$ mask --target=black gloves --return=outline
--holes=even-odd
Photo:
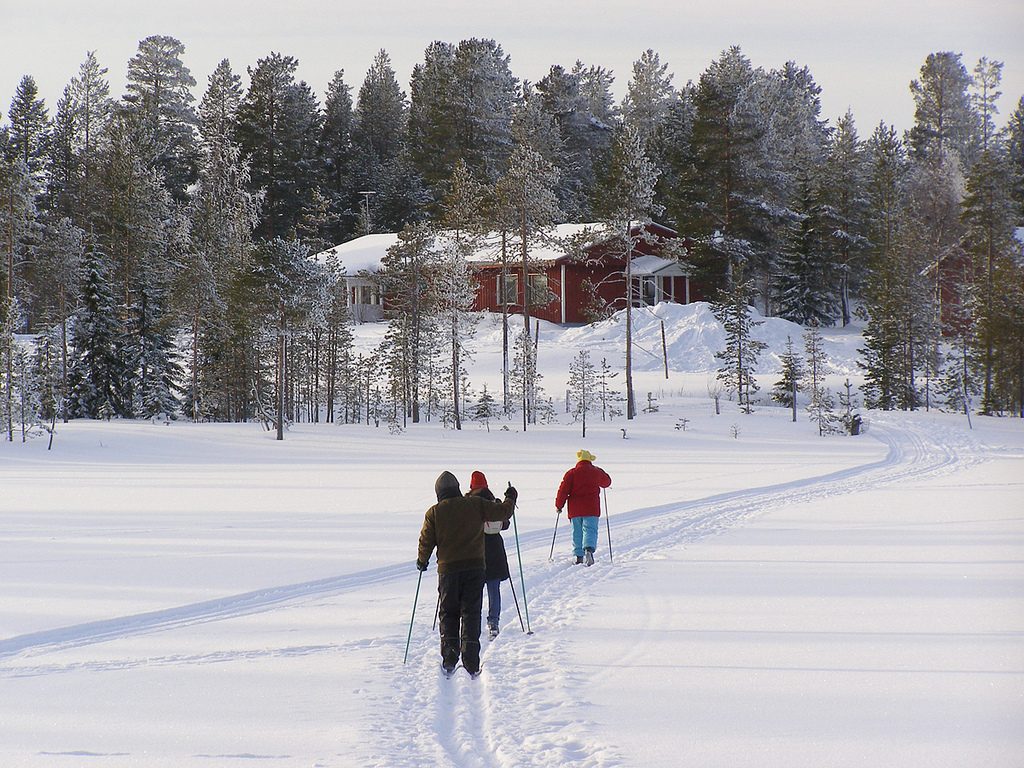
[[[504,496],[506,501],[510,501],[514,504],[516,503],[518,496],[518,492],[515,487],[509,485],[505,492]]]
[[[418,560],[417,559],[416,564],[417,569],[422,572],[427,570],[428,564]]]

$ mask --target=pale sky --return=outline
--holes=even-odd
[[[535,82],[554,64],[570,67],[577,59],[611,69],[616,75],[615,96],[621,100],[635,60],[650,47],[669,65],[677,88],[694,79],[727,47],[738,44],[755,67],[779,68],[789,59],[808,67],[822,91],[823,116],[833,122],[850,107],[864,139],[882,119],[903,131],[913,124],[913,104],[908,88],[929,53],[949,50],[961,53],[969,71],[981,56],[1005,62],[999,121],[1001,126],[1024,93],[1024,2],[1020,0],[861,0],[692,0],[507,0],[500,2],[381,0],[251,0],[243,2],[216,0],[0,0],[0,106],[4,123],[13,94],[23,74],[32,74],[52,116],[63,87],[76,73],[88,50],[95,50],[101,66],[107,67],[113,97],[123,95],[126,66],[141,39],[154,34],[174,36],[187,47],[183,59],[197,81],[196,99],[202,98],[210,72],[225,57],[247,85],[246,69],[273,51],[299,59],[299,74],[321,98],[335,70],[344,69],[346,81],[356,93],[377,50],[387,49],[403,89],[428,44],[436,39],[454,43],[467,38],[494,38],[511,57],[512,74]]]

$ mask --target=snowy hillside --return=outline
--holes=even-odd
[[[43,441],[0,445],[0,681],[0,765],[32,768],[170,766],[540,768],[909,766],[1010,768],[1024,764],[1021,692],[1024,688],[1024,471],[1024,424],[934,413],[870,413],[865,436],[820,438],[812,423],[767,406],[744,416],[729,402],[717,416],[703,389],[717,330],[704,305],[658,308],[636,331],[655,353],[660,348],[660,317],[669,316],[670,379],[656,362],[638,373],[639,385],[659,392],[660,410],[633,420],[593,423],[584,444],[572,422],[488,431],[476,423],[459,432],[424,423],[397,435],[365,425],[294,425],[281,443],[258,425],[79,421],[59,427],[52,452]],[[505,583],[500,636],[484,645],[482,677],[441,678],[433,619],[437,592],[434,564],[421,578],[413,565],[419,528],[441,470],[450,470],[467,486],[471,471],[482,470],[497,489],[512,481],[521,492],[515,526],[505,534],[516,593]],[[594,567],[571,565],[568,526],[552,509],[555,487],[583,444],[612,475]],[[539,359],[547,390],[557,394],[577,348],[619,360],[622,328],[612,322],[569,331],[542,324]],[[478,329],[473,385],[498,378],[501,328],[490,317]],[[852,370],[857,336],[827,332],[835,370]],[[761,329],[777,353],[794,327],[767,320]],[[360,345],[373,345],[383,326],[359,327]]]

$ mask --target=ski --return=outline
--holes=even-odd
[[[441,671],[445,679],[451,679],[456,676],[457,670],[466,668],[461,665],[461,664],[450,670],[446,669],[442,664]],[[471,679],[475,679],[481,676],[481,670],[477,670],[476,672],[472,672],[465,670]]]

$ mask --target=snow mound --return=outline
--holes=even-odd
[[[670,368],[678,372],[698,373],[716,370],[721,365],[714,355],[725,348],[726,341],[724,329],[715,317],[708,302],[697,302],[690,304],[660,303],[655,306],[633,310],[634,367],[638,370],[657,370],[663,366],[662,347],[662,323],[664,323],[665,342]],[[790,321],[773,317],[765,318],[752,307],[752,320],[759,324],[752,331],[753,338],[768,345],[759,357],[755,373],[771,373],[781,370],[780,356],[785,353],[787,342],[790,338],[798,355],[803,356],[803,327]],[[606,320],[586,326],[564,330],[559,343],[569,348],[607,351],[623,349],[625,344],[625,311],[619,311]],[[850,336],[854,343],[845,343],[841,335],[833,339],[834,329],[823,330],[829,373],[850,373],[856,371],[856,347],[859,336]]]

